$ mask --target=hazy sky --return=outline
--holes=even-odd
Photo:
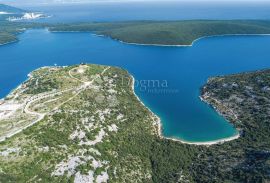
[[[180,1],[187,2],[198,1],[202,2],[205,1],[218,3],[216,2],[232,2],[230,3],[240,2],[244,3],[247,2],[251,3],[265,2],[270,2],[270,0],[0,0],[0,4],[1,3],[12,5],[22,5],[47,4],[54,4],[79,3],[83,3],[109,2],[134,2],[138,1],[145,2],[162,1],[166,2],[167,1],[177,1],[182,2]]]

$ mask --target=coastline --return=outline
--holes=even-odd
[[[157,127],[157,134],[159,138],[164,139],[170,140],[178,142],[185,144],[194,145],[201,145],[208,146],[212,145],[221,144],[230,141],[238,139],[240,136],[240,134],[238,130],[237,131],[238,133],[233,135],[233,136],[228,137],[215,140],[209,141],[196,142],[186,141],[185,140],[174,137],[165,137],[162,132],[162,125],[161,118],[154,113],[150,108],[146,106],[143,102],[138,96],[135,91],[135,86],[134,88],[135,80],[134,76],[130,74],[130,75],[132,79],[132,87],[133,93],[139,102],[151,113],[153,117],[157,118],[157,120],[155,122],[154,126]],[[204,99],[203,101],[205,102]],[[200,97],[201,99],[201,96]]]
[[[27,74],[27,78],[15,88],[10,91],[7,95],[2,98],[0,98],[0,101],[4,101],[5,99],[6,98],[13,94],[15,91],[21,88],[22,88],[23,84],[28,81],[33,77],[32,73],[41,69],[50,68],[59,68],[57,67],[63,68],[67,66],[41,66],[43,67],[38,67],[38,68],[33,70],[29,73]],[[44,116],[40,116],[34,123],[31,123],[24,127],[20,129],[19,129],[11,134],[7,135],[3,137],[0,137],[0,143],[5,141],[9,138],[10,138],[15,135],[32,126],[41,120]],[[24,106],[26,104],[25,102]]]
[[[219,37],[234,36],[270,36],[270,34],[222,34],[218,35],[204,36],[198,38],[194,40],[193,40],[191,44],[181,44],[177,45],[157,44],[149,44],[137,43],[127,42],[104,35],[94,34],[95,35],[101,37],[107,37],[111,38],[111,39],[119,42],[125,44],[135,45],[144,46],[149,46],[166,47],[191,47],[198,41],[202,39],[215,37]]]
[[[15,39],[17,40],[10,41],[5,43],[1,43],[0,46],[2,46],[14,43],[18,42],[20,40]]]
[[[219,144],[223,144],[223,143],[238,139],[240,136],[240,134],[238,133],[234,135],[233,136],[219,139],[211,141],[199,142],[193,142],[181,140],[171,137],[165,137],[165,139],[167,139],[175,141],[180,141],[182,143],[192,145],[202,145],[207,146]]]
[[[135,45],[142,46],[146,46],[165,47],[191,47],[198,41],[205,38],[219,37],[234,36],[270,36],[270,32],[269,34],[223,34],[217,35],[203,36],[193,40],[191,44],[152,44],[143,43],[129,42],[123,41],[104,34],[99,34],[95,33],[92,31],[58,31],[50,30],[50,27],[46,27],[45,29],[49,32],[54,33],[89,33],[93,35],[98,37],[102,37],[109,38],[115,41],[117,41],[123,44]],[[1,44],[0,45],[1,46],[13,43],[20,41],[18,39],[13,41],[12,41]],[[20,33],[22,33],[21,31]]]
[[[236,36],[270,36],[270,32],[269,34],[224,34],[216,35],[204,36],[194,39],[191,43],[191,44],[154,44],[142,43],[130,42],[122,41],[124,40],[114,38],[108,35],[95,33],[92,31],[56,31],[50,30],[48,27],[48,31],[54,33],[89,33],[93,35],[98,37],[102,37],[109,38],[115,41],[119,42],[123,44],[135,45],[142,46],[148,46],[165,47],[191,47],[198,41],[202,39],[216,37]]]
[[[95,36],[100,37],[110,38],[112,40],[119,42],[123,44],[135,45],[144,46],[150,46],[165,47],[191,47],[192,45],[193,44],[187,45],[177,45],[161,44],[154,44],[140,43],[126,42],[119,39],[113,38],[112,37],[107,35],[101,34],[92,33],[90,32],[91,34]]]
[[[52,33],[91,33],[92,35],[92,32],[90,31],[58,31],[50,30],[50,28],[46,28],[46,30]],[[93,33],[93,35],[97,35],[95,34]]]
[[[24,83],[31,79],[33,77],[32,74],[33,72],[38,70],[41,69],[46,68],[61,67],[67,67],[65,66],[41,66],[43,67],[39,67],[33,70],[29,73],[27,74],[25,79],[13,89],[10,90],[4,97],[0,98],[0,102],[1,100],[5,100],[5,98],[12,94],[15,90],[20,89]]]

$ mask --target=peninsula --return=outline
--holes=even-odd
[[[270,21],[264,20],[196,20],[174,21],[139,21],[117,22],[75,23],[69,24],[35,23],[18,21],[12,22],[6,20],[7,15],[0,15],[0,44],[4,44],[18,40],[16,36],[19,33],[25,30],[33,28],[47,28],[53,32],[90,32],[99,35],[106,36],[125,43],[134,44],[146,45],[169,46],[191,46],[195,40],[205,37],[225,35],[249,35],[260,34],[258,35],[270,34]],[[0,10],[1,12],[1,5]]]
[[[106,36],[116,40],[131,44],[151,45],[168,46],[191,46],[194,41],[203,37],[240,34],[241,35],[266,34],[270,34],[270,21],[256,20],[188,20],[184,21],[142,21],[120,22],[96,23],[87,23],[67,25],[61,24],[49,27],[51,31],[87,31]]]
[[[268,111],[265,107],[270,102],[269,87],[269,70],[211,78],[202,89],[202,99],[213,106],[239,129],[241,137],[234,141],[208,146],[201,146],[191,145],[159,137],[159,119],[141,103],[134,93],[132,82],[122,82],[122,77],[132,81],[132,78],[124,69],[107,66],[82,64],[67,67],[44,67],[34,71],[29,75],[29,79],[23,83],[5,98],[1,100],[0,109],[0,182],[34,182],[38,181],[49,182],[107,182],[168,182],[187,181],[191,182],[234,181],[240,182],[269,180],[268,174],[269,145]],[[254,162],[250,168],[250,161]]]

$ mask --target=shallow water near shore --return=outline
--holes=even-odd
[[[270,36],[232,36],[205,38],[198,41],[191,47],[163,47],[131,45],[121,43],[104,37],[100,37],[86,33],[52,33],[44,29],[37,30],[29,30],[19,36],[20,41],[6,45],[0,47],[0,97],[2,98],[18,85],[26,79],[29,72],[42,66],[56,65],[66,65],[77,64],[83,62],[116,66],[126,69],[135,77],[136,81],[135,92],[144,103],[148,107],[162,119],[163,133],[166,137],[172,137],[179,138],[186,141],[199,142],[211,141],[231,137],[237,133],[236,129],[222,117],[216,113],[213,109],[199,99],[200,89],[206,82],[208,77],[266,68],[270,66],[270,46]]]

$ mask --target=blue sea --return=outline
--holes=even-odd
[[[131,1],[113,2],[94,2],[86,4],[68,4],[52,5],[34,6],[36,5],[28,6],[24,6],[17,3],[21,8],[37,11],[45,12],[53,17],[49,19],[43,19],[38,21],[47,22],[69,22],[110,21],[146,20],[176,20],[199,19],[270,19],[270,2],[265,1],[263,2],[246,2],[232,1],[228,2],[222,1],[195,1],[187,1],[167,0],[155,2],[155,1],[145,1],[135,2]]]
[[[270,36],[230,36],[206,38],[199,40],[191,47],[164,47],[148,46],[130,45],[118,42],[105,37],[99,37],[89,33],[52,33],[44,29],[37,29],[35,30],[29,30],[19,35],[20,42],[0,46],[0,97],[4,97],[13,89],[22,82],[27,79],[27,74],[33,70],[42,66],[55,65],[66,65],[77,64],[83,62],[119,66],[129,71],[136,79],[136,85],[135,92],[146,105],[161,118],[163,127],[163,134],[167,137],[175,137],[186,141],[199,142],[209,141],[229,137],[237,133],[233,126],[210,107],[199,100],[200,89],[206,82],[208,77],[229,74],[266,68],[270,68],[270,46]],[[56,19],[66,21],[70,15],[60,16],[64,12],[69,12],[72,7],[67,6],[68,10],[61,6],[62,11],[58,15]],[[117,19],[126,19],[122,11]],[[97,21],[101,20],[95,15]],[[82,21],[79,15],[78,21]],[[120,9],[116,8],[113,10],[117,11]],[[101,17],[101,13],[97,14]],[[53,19],[50,21],[57,21]]]

